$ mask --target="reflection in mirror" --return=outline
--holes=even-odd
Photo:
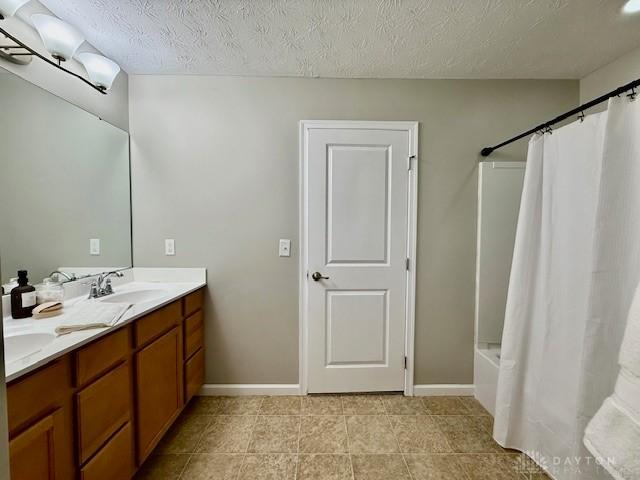
[[[55,270],[64,270],[78,276],[131,266],[131,243],[129,145],[128,134],[69,103],[0,68],[0,268],[3,286],[21,270],[28,270],[31,285],[39,283]]]

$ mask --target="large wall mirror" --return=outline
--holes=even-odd
[[[78,277],[111,269],[131,267],[131,234],[129,138],[127,133],[7,71],[0,67],[0,269],[3,286],[8,283],[18,270],[28,270],[31,284],[39,283],[57,269]]]

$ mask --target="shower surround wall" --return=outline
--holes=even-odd
[[[493,144],[575,106],[579,98],[578,81],[565,80],[395,80],[260,78],[196,76],[131,76],[129,92],[132,164],[134,252],[135,266],[202,266],[208,268],[208,294],[206,300],[207,384],[298,384],[298,207],[299,121],[304,119],[367,120],[414,120],[420,122],[420,179],[416,333],[416,384],[472,384],[473,376],[474,307],[478,154],[481,147]],[[494,153],[493,160],[524,160],[526,153],[526,141]],[[279,238],[292,238],[292,258],[278,258]],[[164,238],[176,239],[176,256],[164,256]]]

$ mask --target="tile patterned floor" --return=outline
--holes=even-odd
[[[530,462],[524,461],[521,454],[501,448],[491,437],[492,419],[475,399],[466,397],[404,397],[400,395],[346,395],[342,396],[276,397],[197,397],[190,404],[137,475],[138,480],[430,480],[519,480],[548,478],[541,472],[521,473],[532,469]]]

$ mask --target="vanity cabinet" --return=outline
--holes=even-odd
[[[179,415],[187,402],[201,388],[204,378],[204,325],[202,311],[202,289],[169,304],[89,344],[67,354],[33,372],[8,383],[7,395],[10,441],[11,480],[75,480],[124,480],[132,477]]]

